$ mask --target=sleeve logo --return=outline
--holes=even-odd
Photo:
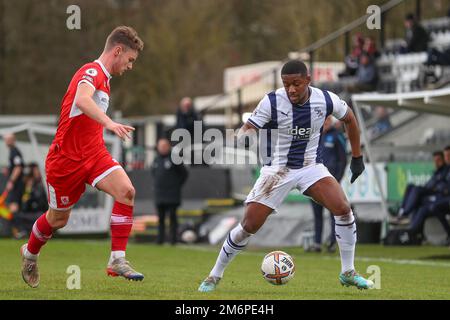
[[[22,160],[20,156],[15,156],[13,160],[13,162],[15,166],[22,165]]]
[[[98,73],[96,69],[94,68],[89,68],[91,69],[87,69],[86,72],[89,75],[93,77],[97,76]]]

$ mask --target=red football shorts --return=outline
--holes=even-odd
[[[85,191],[85,184],[87,183],[95,187],[97,183],[114,171],[122,168],[118,162],[111,156],[106,148],[105,148],[91,157],[78,161],[73,160],[61,154],[57,145],[52,145],[49,151],[46,161],[46,171],[48,194],[48,199],[49,207],[56,210],[63,210],[72,208],[77,202]]]

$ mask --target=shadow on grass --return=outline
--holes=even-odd
[[[450,254],[442,254],[440,255],[435,255],[418,258],[421,260],[450,260]]]

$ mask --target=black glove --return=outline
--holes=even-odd
[[[350,169],[352,173],[351,182],[352,183],[360,176],[365,169],[364,163],[363,160],[363,156],[359,156],[361,157],[352,157],[351,163],[350,165]]]

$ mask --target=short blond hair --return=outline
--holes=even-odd
[[[122,45],[126,47],[139,52],[143,50],[144,44],[142,40],[139,37],[136,31],[132,27],[126,26],[118,26],[111,32],[106,41],[105,50],[109,50],[117,45]]]

